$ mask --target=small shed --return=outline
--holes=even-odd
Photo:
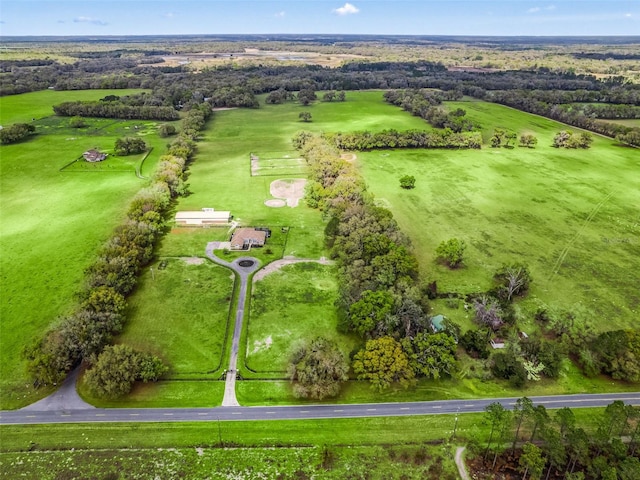
[[[445,323],[444,325],[445,317],[442,315],[436,315],[436,316],[430,318],[430,324],[431,328],[434,333],[438,333],[444,331],[445,329]]]
[[[254,228],[239,228],[234,231],[230,242],[232,250],[247,250],[253,247],[260,247],[264,246],[268,234],[262,230],[258,230]]]
[[[180,226],[198,226],[225,225],[231,222],[231,211],[216,211],[211,208],[206,208],[199,211],[180,211],[175,214],[175,223]]]
[[[100,151],[93,149],[91,149],[83,153],[83,158],[88,162],[95,163],[100,162],[106,159],[107,155],[106,153],[98,152]]]

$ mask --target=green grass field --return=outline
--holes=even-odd
[[[92,262],[96,251],[123,218],[129,200],[146,182],[136,177],[135,168],[141,159],[138,155],[124,172],[121,168],[107,169],[112,159],[104,161],[105,172],[99,173],[70,173],[62,168],[92,147],[112,148],[121,131],[132,130],[136,122],[118,122],[94,135],[80,130],[72,138],[64,127],[59,132],[53,127],[46,131],[36,126],[36,135],[23,143],[0,146],[0,252],[0,284],[1,288],[0,311],[2,346],[0,350],[0,407],[9,408],[27,404],[45,392],[30,390],[20,353],[25,346],[38,337],[58,317],[70,311],[75,303],[74,293],[81,289],[84,269]],[[95,90],[88,92],[40,92],[1,98],[0,109],[3,124],[24,121],[52,114],[51,105],[65,100],[97,99],[109,94],[123,94],[120,90]],[[151,172],[167,142],[154,134],[145,135],[145,141],[154,148],[144,164],[143,172]],[[118,160],[119,167],[126,160]],[[152,129],[144,127],[144,133]]]
[[[490,427],[483,419],[485,414],[460,414],[458,418],[455,439],[452,435],[456,420],[454,415],[291,421],[216,422],[196,423],[82,424],[2,426],[0,430],[3,439],[0,463],[7,478],[63,478],[91,478],[94,473],[100,478],[117,471],[146,475],[137,478],[152,478],[157,474],[161,477],[169,472],[179,471],[191,478],[201,478],[212,471],[237,474],[236,478],[245,478],[252,472],[273,472],[272,468],[277,465],[284,478],[305,478],[295,475],[295,469],[314,474],[312,478],[350,478],[349,474],[357,474],[356,478],[447,478],[455,471],[452,462],[455,446],[464,444],[471,440],[481,447],[489,439]],[[577,424],[589,432],[594,431],[603,409],[573,409]],[[437,457],[442,459],[442,470],[435,476],[428,468]],[[330,451],[332,462],[324,464],[325,469],[314,469],[326,458],[325,449]],[[115,470],[115,461],[120,468]]]
[[[172,379],[195,378],[209,378],[220,369],[234,282],[228,270],[200,257],[174,258],[158,258],[145,272],[134,295],[129,298],[126,316],[130,320],[117,340],[145,351],[151,351],[160,356],[172,367],[167,376]]]
[[[640,226],[637,207],[640,202],[636,181],[640,160],[636,150],[619,146],[614,141],[595,136],[590,150],[555,149],[550,146],[555,133],[567,127],[552,121],[493,104],[481,102],[452,102],[449,107],[467,109],[467,115],[484,126],[483,136],[488,137],[495,127],[507,128],[518,133],[533,132],[539,139],[538,148],[494,149],[486,146],[480,151],[413,150],[359,153],[359,165],[370,189],[379,203],[391,209],[404,232],[410,236],[425,279],[437,281],[441,292],[481,292],[491,286],[493,272],[504,262],[523,262],[529,265],[534,279],[529,297],[518,305],[522,319],[530,319],[537,308],[544,306],[565,310],[576,310],[593,319],[600,329],[635,327],[640,306],[636,272],[640,266]],[[468,247],[464,267],[453,271],[435,262],[435,249],[440,242],[452,237],[464,239]],[[409,191],[402,190],[397,179],[406,173],[416,176],[416,189]],[[466,314],[460,307],[458,319]]]
[[[346,357],[355,345],[356,339],[338,333],[336,329],[337,319],[334,303],[337,298],[337,284],[334,267],[311,263],[299,263],[286,266],[268,275],[263,279],[254,283],[251,301],[250,317],[246,320],[247,338],[245,363],[247,368],[256,372],[261,377],[271,372],[281,377],[286,372],[288,360],[297,343],[321,335],[337,342]]]

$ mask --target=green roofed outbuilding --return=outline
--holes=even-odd
[[[431,328],[435,334],[436,333],[437,333],[445,331],[445,317],[442,315],[437,315],[433,317],[431,317],[430,322]]]

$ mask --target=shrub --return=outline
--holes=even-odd
[[[158,133],[160,137],[165,138],[175,134],[176,130],[175,126],[174,126],[170,124],[162,124],[158,129]]]
[[[444,241],[437,247],[436,252],[437,258],[443,261],[451,268],[457,268],[462,264],[466,247],[465,242],[455,238],[451,238],[450,240]]]
[[[411,189],[415,188],[415,182],[416,180],[414,176],[408,175],[406,175],[400,178],[400,184],[401,188],[406,189]]]
[[[33,125],[21,123],[17,123],[4,128],[0,130],[0,144],[10,144],[18,142],[31,135],[35,132],[35,128]]]

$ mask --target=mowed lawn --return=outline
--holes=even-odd
[[[220,368],[234,282],[230,271],[203,258],[192,257],[178,258],[161,258],[144,272],[137,290],[129,299],[127,313],[128,322],[117,343],[125,343],[141,350],[153,352],[161,357],[171,367],[168,378],[203,378]]]
[[[97,250],[108,237],[115,226],[123,220],[129,200],[147,182],[136,177],[134,164],[113,171],[91,172],[59,171],[88,149],[98,145],[102,148],[112,148],[115,141],[123,132],[133,129],[134,122],[123,122],[117,126],[102,129],[98,135],[86,135],[79,131],[72,138],[65,129],[51,129],[47,134],[39,134],[24,142],[0,146],[0,289],[2,293],[0,300],[0,407],[9,408],[26,404],[41,394],[28,389],[29,383],[20,354],[24,347],[41,336],[45,329],[60,316],[69,312],[77,301],[73,295],[81,289],[85,269],[94,258]],[[39,92],[0,99],[3,125],[52,113],[51,105],[70,99],[98,99],[110,94],[123,94],[120,90],[96,90],[89,92]],[[144,166],[153,168],[166,142],[155,134],[145,136],[145,141],[155,147]],[[119,160],[120,168],[126,164]]]
[[[285,266],[253,284],[250,313],[247,317],[246,354],[245,366],[259,374],[278,373],[281,377],[286,370],[291,353],[302,342],[321,336],[335,341],[347,357],[356,343],[356,339],[337,332],[337,316],[334,304],[337,298],[338,292],[335,267],[313,263],[298,263]]]
[[[379,203],[391,209],[402,229],[411,237],[424,280],[437,280],[440,292],[482,292],[492,286],[492,274],[505,262],[522,262],[529,265],[534,281],[528,298],[517,306],[523,320],[530,320],[538,308],[572,311],[593,319],[598,329],[635,328],[640,308],[640,293],[637,273],[640,268],[640,191],[638,184],[640,157],[637,150],[618,145],[615,141],[594,135],[593,146],[587,150],[554,149],[551,145],[554,133],[571,127],[498,105],[476,102],[451,102],[450,108],[465,108],[468,116],[484,125],[483,134],[487,140],[496,126],[519,133],[533,133],[539,140],[537,148],[495,149],[485,145],[480,151],[419,150],[376,151],[359,154],[359,166],[371,191]],[[452,271],[436,262],[435,250],[439,243],[451,237],[463,239],[468,244],[464,268]],[[416,188],[409,191],[400,189],[398,178],[407,174],[416,176]]]

